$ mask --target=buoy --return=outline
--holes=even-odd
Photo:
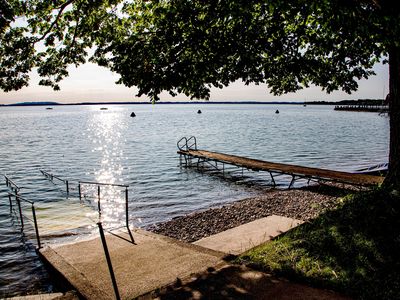
[[[130,115],[130,117],[136,117],[135,113],[133,111]]]
[[[279,110],[276,110],[275,113],[278,114],[279,114]]]
[[[200,114],[203,112],[200,110],[198,110],[197,113]]]

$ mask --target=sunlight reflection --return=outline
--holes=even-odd
[[[100,113],[96,113],[90,121],[88,138],[93,144],[92,152],[96,153],[98,158],[98,167],[93,170],[96,182],[112,184],[121,183],[121,179],[123,171],[122,160],[124,156],[123,147],[124,140],[121,133],[126,125],[123,121],[120,114],[113,112],[103,111]],[[118,226],[124,221],[125,209],[125,188],[113,186],[100,186],[100,193],[101,220],[106,228]],[[97,203],[99,196],[99,191],[97,186],[87,186],[85,193],[94,200],[95,205],[97,210]]]

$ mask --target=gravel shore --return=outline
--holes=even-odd
[[[317,217],[321,212],[334,207],[339,199],[350,192],[350,187],[341,187],[333,185],[316,185],[299,189],[283,190],[271,190],[262,195],[255,197],[237,201],[231,204],[206,210],[175,218],[169,221],[151,226],[148,230],[187,242],[192,242],[197,240],[263,217],[265,217],[273,214],[297,219],[305,221]]]

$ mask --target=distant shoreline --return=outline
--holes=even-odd
[[[356,100],[352,100],[330,101],[313,101],[291,102],[287,101],[283,102],[268,102],[246,101],[203,101],[199,102],[193,101],[185,101],[183,102],[175,101],[157,102],[156,105],[187,104],[211,105],[220,104],[230,104],[239,105],[243,104],[260,105],[326,105],[357,104],[361,101],[374,102],[382,102],[382,99],[360,99]],[[91,105],[152,105],[152,102],[89,102],[69,103],[47,102],[23,102],[19,103],[5,104],[0,104],[0,107],[19,106],[69,106],[73,105],[77,106],[86,105],[90,106]]]

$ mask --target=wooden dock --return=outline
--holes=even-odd
[[[378,185],[382,183],[385,177],[362,174],[338,171],[287,164],[277,163],[237,156],[203,150],[189,149],[182,149],[181,147],[177,153],[184,156],[186,160],[197,159],[197,165],[204,162],[213,162],[232,165],[255,171],[262,171],[269,172],[271,176],[273,184],[275,185],[274,174],[282,174],[292,176],[292,180],[289,185],[289,189],[293,184],[296,179],[304,179],[322,181],[329,181],[355,185],[366,186]]]

